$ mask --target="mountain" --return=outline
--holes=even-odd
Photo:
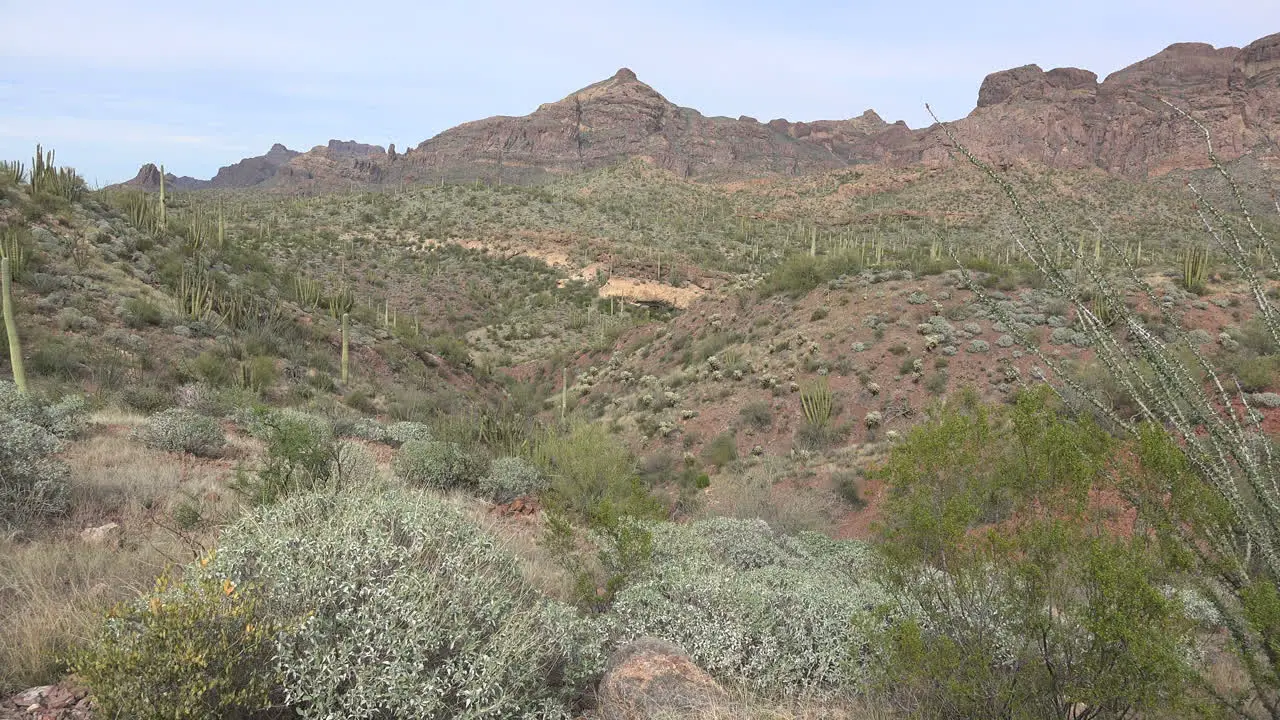
[[[148,163],[141,166],[134,178],[118,185],[137,187],[150,191],[159,190],[161,171],[154,163]],[[209,185],[209,181],[201,180],[186,176],[179,177],[169,173],[164,173],[166,187],[178,190],[190,190],[201,189]]]
[[[1028,160],[1059,168],[1097,168],[1128,177],[1156,176],[1178,168],[1202,167],[1206,161],[1203,133],[1162,102],[1162,97],[1191,114],[1209,130],[1216,151],[1225,159],[1235,158],[1261,146],[1272,146],[1280,133],[1280,34],[1269,35],[1243,48],[1217,48],[1203,43],[1180,43],[1112,74],[1099,83],[1094,73],[1070,67],[1044,71],[1033,64],[988,75],[982,84],[974,112],[954,124],[957,133],[979,155],[995,162],[1010,163]],[[943,149],[927,140],[919,158],[925,162],[940,160]]]
[[[498,116],[466,123],[445,131],[398,155],[394,148],[334,140],[300,154],[276,144],[267,154],[222,169],[206,186],[217,188],[265,187],[288,191],[313,192],[354,186],[439,180],[532,183],[560,174],[640,158],[682,176],[713,180],[808,173],[867,163],[890,166],[937,165],[953,161],[937,127],[911,130],[904,122],[888,123],[871,109],[852,119],[803,122],[713,117],[673,104],[625,67],[612,76],[520,117]],[[1028,65],[992,73],[980,85],[975,110],[952,125],[957,135],[980,156],[1000,165],[1029,162],[1065,169],[1094,168],[1137,179],[1206,164],[1202,133],[1161,101],[1165,99],[1192,114],[1210,131],[1216,151],[1226,160],[1272,145],[1280,133],[1280,36],[1279,32],[1240,48],[1181,42],[1098,81],[1095,73],[1075,68],[1044,69]],[[128,184],[145,185],[144,170]],[[202,181],[176,178],[189,186]]]

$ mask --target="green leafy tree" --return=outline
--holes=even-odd
[[[880,475],[892,487],[883,526],[884,575],[892,600],[877,613],[884,635],[870,647],[883,695],[911,716],[946,718],[1123,718],[1155,712],[1167,717],[1183,710],[1201,711],[1188,691],[1197,675],[1185,659],[1193,645],[1193,628],[1178,600],[1163,591],[1173,578],[1152,535],[1128,531],[1097,498],[1115,490],[1122,468],[1116,442],[1092,422],[1064,418],[1043,389],[1021,395],[1013,409],[984,408],[971,393],[941,409],[894,448]]]

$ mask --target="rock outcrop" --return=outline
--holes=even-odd
[[[913,130],[901,122],[888,123],[870,109],[852,119],[799,122],[777,119],[764,123],[750,117],[710,117],[672,103],[624,67],[612,76],[520,117],[498,116],[459,125],[402,152],[337,139],[300,154],[276,144],[268,154],[221,169],[207,187],[265,187],[293,191],[320,191],[368,184],[454,180],[523,183],[640,158],[682,176],[713,180],[815,172],[864,163],[900,166],[954,162],[936,127]],[[1065,169],[1095,168],[1136,179],[1206,164],[1203,136],[1163,100],[1191,113],[1209,129],[1219,155],[1231,160],[1280,138],[1280,33],[1239,48],[1217,48],[1201,43],[1179,43],[1100,80],[1091,71],[1075,68],[1042,69],[1033,64],[992,73],[981,83],[974,111],[952,124],[956,133],[979,155],[998,164],[1029,162]],[[146,167],[130,184],[150,187]],[[192,178],[174,178],[175,187],[196,187]]]

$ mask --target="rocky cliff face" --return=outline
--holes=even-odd
[[[1153,56],[1114,73],[1100,83],[1092,72],[1065,67],[1044,72],[1034,64],[991,74],[982,82],[977,107],[968,117],[955,123],[957,134],[981,156],[1002,163],[1029,160],[1060,168],[1098,168],[1125,176],[1142,177],[1205,164],[1205,148],[1202,133],[1161,101],[1165,99],[1190,113],[1209,129],[1217,152],[1225,158],[1234,158],[1260,145],[1269,144],[1280,127],[1280,33],[1260,39],[1245,48],[1217,48],[1201,43],[1178,43]],[[935,137],[925,137],[919,160],[939,163],[945,154]],[[906,162],[914,160],[909,154],[896,159]]]
[[[268,154],[221,169],[209,187],[264,187],[317,191],[364,184],[480,179],[489,182],[535,182],[547,176],[608,165],[639,157],[683,176],[714,180],[780,174],[801,174],[866,163],[901,166],[952,162],[936,128],[910,129],[903,122],[887,123],[871,110],[848,120],[799,122],[777,119],[764,124],[752,118],[705,117],[695,110],[676,106],[625,67],[612,76],[520,117],[492,117],[454,127],[402,153],[352,141],[333,141],[300,154],[276,144]],[[1208,127],[1220,156],[1231,159],[1280,138],[1280,33],[1260,39],[1243,48],[1217,48],[1201,43],[1181,43],[1099,80],[1093,72],[1075,68],[1042,69],[1031,64],[990,74],[979,88],[976,109],[953,125],[957,134],[980,156],[1000,165],[1029,161],[1057,168],[1096,168],[1134,178],[1205,165],[1203,138],[1197,129],[1162,102],[1163,98],[1188,111]],[[141,171],[131,184],[143,184]]]

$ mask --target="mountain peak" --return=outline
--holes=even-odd
[[[622,67],[614,74],[613,79],[621,81],[639,81],[636,75],[630,68]]]

